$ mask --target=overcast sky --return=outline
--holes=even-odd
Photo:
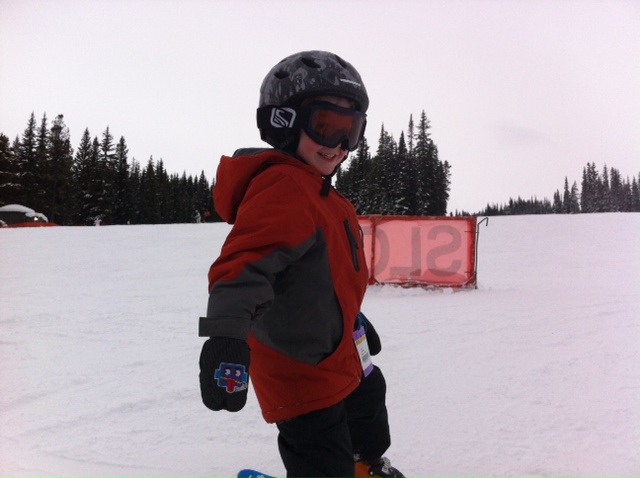
[[[565,176],[580,183],[582,171],[587,162],[616,167],[626,177],[640,174],[640,1],[486,0],[223,1],[167,0],[0,0],[0,131],[12,139],[22,134],[32,111],[39,123],[45,112],[50,122],[63,113],[75,149],[86,127],[99,139],[108,125],[116,141],[125,136],[130,156],[145,165],[149,158],[162,159],[169,173],[205,174],[212,181],[220,156],[241,147],[262,145],[254,122],[260,84],[271,67],[286,56],[300,50],[321,49],[336,52],[359,69],[371,98],[367,136],[374,153],[382,124],[398,140],[412,113],[416,120],[424,109],[432,125],[431,133],[442,159],[452,167],[450,210],[480,211],[487,203],[504,203],[511,197],[549,197],[563,186]]]

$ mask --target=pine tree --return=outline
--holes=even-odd
[[[569,185],[567,176],[565,176],[564,185],[564,187],[562,199],[562,207],[560,211],[558,212],[563,213],[570,213],[571,193],[569,189]]]
[[[367,203],[370,213],[387,215],[394,214],[394,191],[392,191],[392,178],[397,177],[395,158],[395,153],[396,147],[394,139],[385,129],[383,124],[381,128],[377,153],[372,162],[372,168],[368,183],[368,192]]]
[[[402,215],[410,215],[415,205],[414,197],[415,185],[415,173],[409,151],[406,145],[404,132],[402,132],[399,139],[396,157],[394,161],[397,165],[397,176],[393,182],[394,186],[393,191],[393,214]]]
[[[350,167],[345,165],[345,163],[340,163],[337,168],[335,175],[335,182],[334,186],[342,195],[348,199],[350,199],[351,193],[351,185],[349,181],[351,176]],[[215,182],[213,187],[215,188]]]
[[[45,112],[42,118],[40,125],[37,131],[35,153],[35,169],[32,173],[31,191],[31,195],[29,199],[30,207],[39,212],[44,213],[50,220],[51,212],[50,205],[47,201],[47,187],[52,181],[52,169],[49,156],[50,144],[49,130],[47,117]]]
[[[103,164],[101,160],[100,143],[97,137],[91,140],[86,129],[74,162],[74,175],[78,183],[78,188],[76,196],[78,203],[78,207],[76,215],[76,219],[80,224],[91,225],[98,219],[103,220],[107,214],[105,202],[105,185]]]
[[[140,224],[142,215],[141,184],[141,177],[142,175],[140,163],[133,157],[128,180],[128,187],[130,195],[129,203],[128,220],[131,224]]]
[[[155,182],[156,188],[155,201],[156,203],[155,208],[158,214],[158,218],[154,224],[168,223],[172,222],[172,205],[170,202],[170,195],[168,175],[164,166],[162,158],[155,164]]]
[[[581,208],[583,213],[592,213],[598,211],[600,204],[600,200],[599,196],[601,192],[601,187],[599,183],[599,177],[595,163],[587,163],[587,166],[583,170],[582,188],[581,197]]]
[[[608,168],[606,164],[604,166],[602,175],[598,177],[597,188],[597,212],[605,212],[611,210],[612,205],[610,195],[610,184]]]
[[[434,190],[433,200],[431,206],[430,215],[439,216],[445,216],[447,211],[447,206],[449,198],[450,184],[450,164],[446,161],[443,162],[439,160],[438,149],[436,145],[432,141],[432,160],[435,166],[435,173],[433,186]]]
[[[407,196],[406,205],[408,206],[405,215],[418,215],[420,206],[419,201],[419,197],[421,193],[421,183],[419,179],[419,169],[416,158],[415,143],[417,136],[413,119],[413,115],[410,115],[408,126],[406,162],[406,166],[402,169],[406,169],[407,173],[404,186]]]
[[[72,197],[73,177],[72,173],[73,161],[73,151],[70,140],[69,130],[65,124],[63,115],[58,115],[53,122],[50,132],[49,151],[50,175],[46,191],[47,203],[50,209],[49,220],[59,224],[72,224]]]
[[[204,216],[204,212],[209,206],[209,200],[211,192],[211,188],[205,174],[202,170],[198,180],[194,198],[194,212],[197,210],[202,220]]]
[[[343,194],[352,202],[358,214],[364,215],[373,213],[368,208],[367,201],[369,180],[372,168],[372,163],[368,143],[364,137],[359,145],[355,155],[351,160],[348,171],[345,174],[345,181],[346,187]],[[339,188],[341,192],[344,190]]]
[[[629,207],[629,202],[627,198],[620,173],[617,169],[612,167],[610,170],[609,179],[609,187],[608,194],[609,204],[608,211],[612,212],[627,211]]]
[[[36,136],[36,122],[34,113],[32,113],[27,126],[23,133],[16,152],[18,168],[19,186],[16,197],[16,203],[32,208],[34,199],[37,195],[38,187],[38,168],[36,150],[37,141]]]
[[[6,135],[0,133],[0,206],[15,203],[19,184],[19,180],[15,155],[9,139]]]
[[[190,197],[188,194],[188,183],[186,173],[184,170],[182,176],[174,175],[171,178],[171,192],[176,221],[177,222],[183,223],[188,221],[189,215],[191,208],[191,202]]]
[[[553,197],[553,210],[554,214],[559,214],[563,212],[563,208],[564,208],[563,204],[562,197],[559,190],[556,190]]]
[[[128,148],[124,137],[121,137],[115,148],[114,162],[115,166],[114,187],[113,220],[113,224],[129,224],[132,220],[131,212],[133,208],[131,201],[131,184],[129,178]]]
[[[416,194],[416,209],[415,214],[423,216],[431,215],[435,183],[435,165],[433,159],[433,147],[429,133],[430,123],[423,109],[417,131],[413,158],[414,160],[417,181]]]
[[[408,157],[411,158],[414,153],[414,143],[415,135],[414,126],[413,115],[410,115],[408,126],[407,139],[407,149]]]
[[[187,182],[185,191],[185,195],[188,199],[187,207],[185,213],[183,220],[185,222],[193,222],[194,212],[195,208],[194,203],[194,198],[196,194],[197,185],[196,184],[193,177],[189,176],[187,179]]]
[[[93,220],[91,213],[93,200],[92,195],[92,177],[94,173],[93,168],[93,148],[90,134],[88,129],[85,129],[79,146],[76,152],[72,168],[73,182],[73,188],[72,192],[73,200],[72,210],[74,211],[72,215],[73,221],[76,224],[89,225]]]
[[[114,221],[113,213],[115,200],[115,184],[117,173],[117,167],[115,157],[115,153],[114,138],[107,126],[102,136],[102,139],[99,144],[99,150],[98,161],[94,183],[96,186],[96,201],[99,212],[98,214],[105,223],[110,224]]]
[[[141,224],[159,224],[161,216],[158,198],[158,186],[153,157],[151,156],[147,163],[146,168],[142,171],[140,183],[140,212],[141,210],[140,221]]]
[[[219,215],[216,209],[215,204],[215,200],[213,194],[215,186],[215,180],[212,180],[207,205],[207,207],[209,214],[208,218],[205,214],[205,222],[222,222],[222,218]]]
[[[631,202],[630,211],[635,212],[640,212],[640,173],[637,181],[635,177],[632,178],[631,187]]]
[[[588,168],[589,167],[585,166],[582,171],[581,192],[581,209],[583,213],[591,212],[591,201],[592,195],[588,172]]]
[[[578,191],[578,186],[576,181],[574,181],[571,188],[570,195],[569,213],[574,214],[580,213],[580,199]]]
[[[105,203],[105,183],[103,163],[101,159],[100,148],[100,143],[95,136],[91,144],[89,175],[89,193],[85,207],[87,208],[88,215],[87,220],[89,224],[93,224],[98,219],[103,221],[108,212],[104,207],[108,207]]]

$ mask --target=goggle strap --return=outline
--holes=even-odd
[[[309,113],[307,109],[301,109],[289,107],[269,106],[265,106],[257,109],[257,124],[259,129],[271,128],[282,129],[289,129],[300,130],[307,124]]]

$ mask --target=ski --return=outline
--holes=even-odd
[[[237,477],[238,478],[275,478],[270,475],[265,474],[251,469],[243,469],[238,472]]]

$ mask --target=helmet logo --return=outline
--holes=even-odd
[[[296,117],[296,112],[294,109],[286,107],[281,108],[277,108],[273,107],[271,113],[270,124],[275,128],[292,128],[294,124]]]
[[[362,86],[361,83],[356,82],[356,81],[345,79],[340,79],[339,81],[344,83],[348,83],[353,85],[357,87],[361,87]]]

